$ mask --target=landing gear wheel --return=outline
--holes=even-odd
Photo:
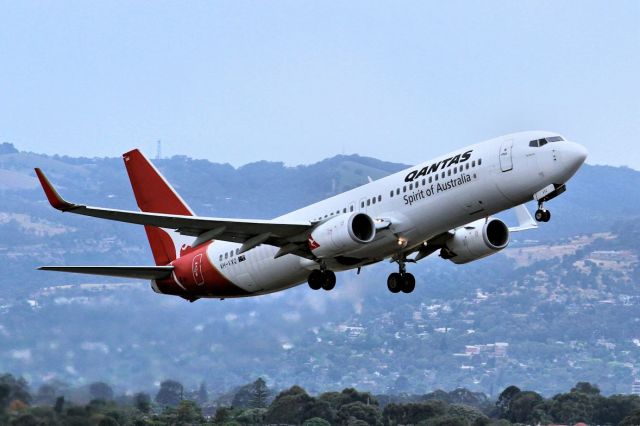
[[[324,275],[322,283],[322,288],[327,291],[328,291],[332,290],[335,286],[336,282],[336,276],[334,272],[332,271],[325,271],[323,275]]]
[[[539,209],[535,211],[535,220],[539,222],[547,222],[551,219],[551,214],[549,210]]]
[[[399,273],[391,273],[388,278],[387,283],[388,288],[390,292],[395,293],[397,293],[401,291],[401,290],[404,286],[404,281],[403,276]]]
[[[415,282],[415,278],[412,273],[408,273],[404,274],[404,281],[402,289],[402,292],[407,293],[411,293],[415,288],[416,280]]]
[[[324,279],[324,274],[319,270],[313,270],[310,274],[308,278],[308,283],[309,287],[313,290],[319,290],[322,286]]]

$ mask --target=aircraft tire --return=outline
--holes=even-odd
[[[336,276],[334,272],[332,271],[325,271],[324,274],[322,284],[322,288],[327,291],[331,290],[335,287],[336,283]]]
[[[543,221],[548,223],[551,218],[551,214],[549,210],[545,210],[544,212],[544,216]]]
[[[402,288],[402,292],[406,293],[410,293],[415,289],[415,285],[416,283],[414,275],[410,273],[406,273],[404,276],[404,282]]]
[[[536,211],[534,216],[536,221],[541,222],[543,222],[545,217],[545,211],[541,209],[536,210]]]
[[[309,275],[308,279],[308,283],[309,287],[313,290],[318,290],[322,287],[324,275],[320,270],[313,270]]]
[[[388,278],[387,283],[388,288],[390,292],[395,293],[396,293],[400,292],[403,287],[404,281],[403,276],[399,273],[391,273]]]

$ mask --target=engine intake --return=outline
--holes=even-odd
[[[313,230],[308,239],[309,247],[316,257],[321,258],[334,257],[344,255],[359,248],[363,244],[369,243],[375,238],[376,230],[373,219],[365,213],[352,213],[339,215],[325,222],[320,224]]]
[[[440,256],[457,264],[464,264],[494,254],[508,246],[510,237],[508,228],[505,223],[496,218],[491,218],[487,221],[481,219],[462,227],[456,229],[452,237],[446,241],[445,246],[441,251]]]

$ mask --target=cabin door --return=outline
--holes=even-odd
[[[500,149],[499,159],[502,172],[507,172],[513,169],[512,150],[513,144],[513,140],[511,139],[503,142]]]

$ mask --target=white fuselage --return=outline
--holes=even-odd
[[[580,145],[566,141],[554,142],[538,147],[530,146],[530,141],[558,134],[538,131],[511,134],[466,147],[276,218],[276,220],[321,222],[337,215],[355,212],[364,212],[380,223],[392,223],[386,228],[378,231],[374,240],[348,255],[361,260],[354,265],[328,260],[327,267],[335,271],[345,270],[380,261],[417,246],[442,233],[522,204],[532,199],[534,193],[551,184],[563,184],[575,173],[584,160],[585,150]],[[236,254],[241,244],[217,241],[208,247],[207,254],[211,262],[228,280],[251,294],[269,293],[291,287],[306,281],[310,271],[319,267],[317,262],[291,254],[273,259],[279,248],[264,244],[246,252],[241,263]]]

